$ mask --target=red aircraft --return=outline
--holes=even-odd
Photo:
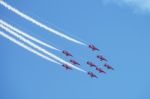
[[[67,51],[64,50],[61,52],[67,56],[74,56],[72,54]]]
[[[108,61],[106,58],[101,55],[97,55],[97,58],[101,60],[99,61]]]
[[[67,69],[65,70],[72,70],[72,68],[66,64],[61,65]]]
[[[99,51],[99,49],[95,47],[95,46],[91,44],[90,46],[89,44],[89,48],[90,48],[94,51]]]
[[[108,69],[114,70],[115,69],[108,64],[104,64],[104,66]]]
[[[87,64],[91,67],[97,67],[94,63],[87,61]]]
[[[88,74],[91,78],[95,78],[93,77],[98,78],[93,72],[88,72]]]
[[[106,72],[100,68],[96,67],[96,70],[100,73],[104,73],[105,75]]]
[[[80,65],[77,61],[73,60],[70,60],[70,62],[74,65]]]

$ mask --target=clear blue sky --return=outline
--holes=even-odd
[[[107,71],[107,75],[97,74],[100,79],[91,79],[85,74],[76,70],[71,71],[67,71],[60,66],[49,62],[27,51],[4,38],[0,36],[0,99],[150,99],[150,61],[150,44],[149,46],[150,38],[150,12],[148,8],[145,12],[143,9],[138,3],[131,2],[131,5],[123,2],[119,4],[115,2],[103,2],[100,0],[4,0],[8,3],[25,13],[48,25],[49,26],[61,31],[79,40],[94,44],[101,49],[100,53],[107,57],[110,64],[116,69],[113,71]],[[70,42],[46,31],[23,19],[0,5],[0,18],[22,30],[40,39],[61,49],[65,49],[71,51],[75,55],[75,59],[79,61],[82,65],[81,67],[87,70],[91,70],[95,72],[94,69],[89,68],[85,63],[88,60],[92,60],[100,66],[103,64],[96,60],[95,55],[98,53],[94,53],[87,48]],[[49,49],[48,50],[67,60],[70,60],[60,53]]]

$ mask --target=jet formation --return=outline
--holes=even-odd
[[[105,62],[103,64],[103,68],[110,70],[114,70],[114,68],[110,65],[107,63],[105,63],[109,61],[102,55],[96,55],[96,59],[100,61],[101,62]],[[93,62],[91,61],[87,61],[86,64],[87,65],[90,67],[95,68],[95,69],[98,73],[105,74],[106,74],[106,71],[97,65]],[[99,51],[101,50],[94,45],[92,44],[87,47],[93,51]],[[94,78],[98,78],[98,77],[94,72],[90,71],[88,71],[87,74],[89,77]],[[69,62],[74,65],[78,66],[81,65],[78,61],[71,59],[70,58]],[[62,52],[65,56],[70,57],[68,56],[73,57],[73,54],[68,51],[64,50]],[[61,65],[67,70],[71,70],[73,69],[69,66],[65,64]]]
[[[99,73],[106,74],[106,69],[109,70],[114,70],[114,69],[109,63],[108,65],[108,60],[102,55],[97,54],[97,53],[101,50],[94,45],[92,44],[89,45],[77,40],[62,33],[44,24],[29,16],[23,13],[17,9],[8,4],[2,0],[0,0],[0,4],[4,6],[6,8],[19,16],[40,27],[46,30],[51,33],[56,34],[56,35],[61,37],[71,42],[75,42],[74,43],[86,46],[91,50],[96,53],[96,55],[95,58],[104,65],[102,66],[104,67],[100,67],[95,63],[90,60],[86,60],[84,65],[87,65],[89,68],[94,69],[93,71],[86,71],[75,66],[81,66],[81,63],[76,60],[72,59],[69,59],[69,63],[55,55],[44,49],[31,42],[30,40],[36,41],[36,42],[45,46],[49,47],[52,45],[49,45],[40,41],[37,39],[25,33],[10,25],[6,25],[6,23],[1,20],[0,21],[1,26],[0,27],[2,28],[11,34],[12,34],[17,37],[17,38],[25,43],[29,44],[32,48],[33,46],[36,50],[29,48],[25,46],[21,43],[8,36],[4,33],[4,35],[1,31],[1,35],[3,35],[3,36],[11,41],[12,41],[18,45],[22,46],[26,49],[27,49],[31,52],[32,52],[43,58],[50,61],[58,64],[65,68],[67,70],[73,70],[73,68],[74,68],[83,72],[88,73],[86,74],[92,78],[98,78],[98,77],[94,71],[93,73],[94,70],[97,71]],[[65,50],[60,50],[62,54],[69,58],[74,58],[73,54],[69,51]],[[24,37],[20,36],[20,34],[26,36],[26,38],[31,39],[29,40],[25,39]],[[44,53],[44,54],[39,53],[37,54],[37,50],[41,51]],[[49,57],[45,56],[45,53],[47,55],[49,56]],[[16,32],[20,33],[18,34],[14,33]],[[53,47],[53,49],[57,50],[57,49]],[[50,56],[51,58],[49,58]],[[104,69],[105,67],[105,71]],[[7,28],[8,27],[10,28]],[[57,61],[59,62],[56,62]]]

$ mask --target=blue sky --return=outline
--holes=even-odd
[[[49,62],[25,50],[4,38],[0,36],[0,81],[0,99],[71,99],[101,99],[99,98],[108,99],[150,99],[150,78],[149,65],[150,54],[149,52],[150,48],[149,44],[150,40],[150,27],[150,15],[149,10],[142,10],[141,5],[134,0],[127,3],[126,0],[120,0],[121,4],[116,1],[110,0],[106,2],[98,0],[93,1],[89,0],[37,0],[24,1],[22,0],[4,0],[8,3],[25,13],[56,29],[81,41],[94,44],[101,49],[100,54],[102,54],[108,58],[110,64],[116,69],[113,71],[107,71],[107,75],[97,74],[100,79],[91,79],[85,74],[76,70],[71,71],[67,71],[60,66]],[[50,33],[21,18],[7,9],[0,5],[0,18],[22,30],[40,39],[61,49],[65,49],[71,51],[75,56],[74,58],[79,61],[82,65],[81,67],[85,69],[94,71],[95,70],[90,68],[84,63],[88,60],[91,60],[102,67],[102,63],[96,60],[95,55],[99,53],[94,53],[85,47],[68,41]],[[65,59],[65,60],[70,60],[58,52],[48,49],[48,50]]]

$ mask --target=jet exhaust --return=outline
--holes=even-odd
[[[42,23],[27,15],[23,13],[17,9],[15,8],[3,1],[0,1],[0,4],[4,6],[4,7],[18,15],[23,18],[27,20],[40,27],[50,32],[51,33],[55,34],[72,42],[82,45],[87,46],[87,44],[86,44],[71,37],[66,35],[63,33],[51,28],[46,25]]]
[[[55,63],[59,65],[62,65],[60,63],[46,56],[31,48],[22,43],[10,36],[5,33],[0,31],[0,35],[13,42],[21,47],[22,47],[30,52],[34,53],[32,54],[36,54],[36,55],[49,61]]]
[[[55,55],[44,49],[32,42],[26,39],[20,35],[19,35],[13,31],[1,24],[0,27],[2,28],[11,34],[15,36],[19,39],[28,44],[34,48],[44,53],[54,59],[63,64],[65,64],[73,68],[83,72],[86,73],[86,71],[80,68],[75,66],[68,62],[67,62],[64,60]]]
[[[38,43],[49,48],[54,49],[52,50],[62,51],[58,49],[40,40],[26,33],[25,33],[11,25],[2,20],[0,20],[0,23],[4,25],[8,28],[18,33],[18,34],[23,35],[23,36],[28,38],[29,39]]]

